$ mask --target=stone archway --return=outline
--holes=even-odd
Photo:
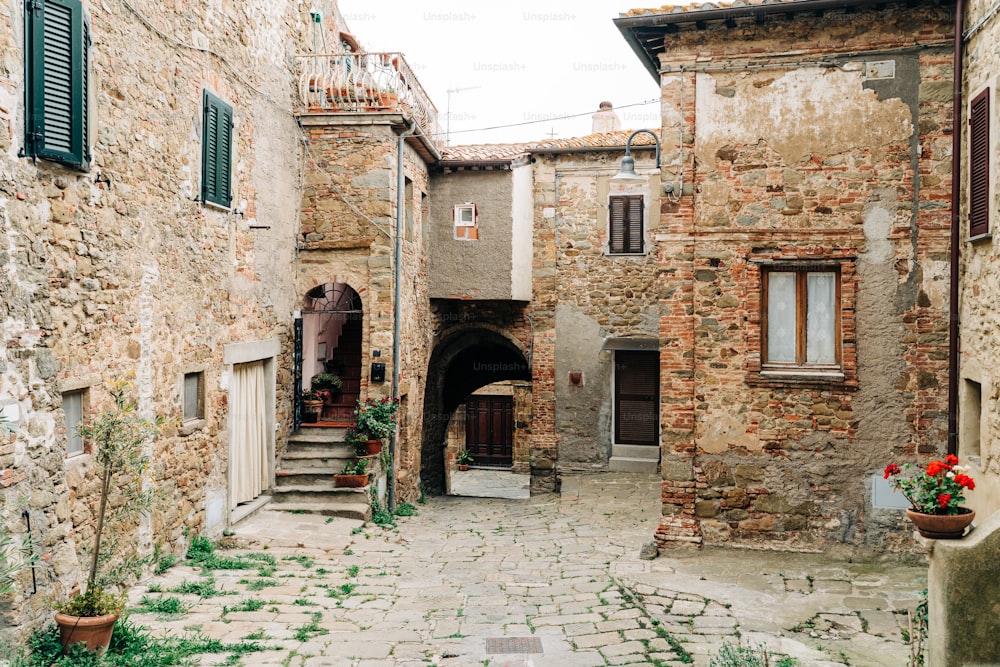
[[[421,456],[421,479],[427,492],[441,495],[445,490],[445,455],[446,433],[455,409],[475,390],[493,383],[506,380],[531,380],[530,364],[521,349],[507,337],[493,330],[478,327],[455,331],[445,336],[436,346],[430,358],[425,393],[425,412]]]

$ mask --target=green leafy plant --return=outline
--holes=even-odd
[[[342,386],[342,381],[340,377],[332,373],[325,372],[312,376],[310,383],[313,391],[324,391],[332,393],[338,392]]]
[[[884,471],[884,478],[888,480],[891,486],[901,492],[911,504],[915,511],[927,514],[944,515],[956,515],[960,513],[960,505],[965,500],[964,491],[975,489],[975,482],[968,474],[969,468],[959,465],[958,457],[949,453],[943,460],[932,460],[925,468],[919,469],[909,462],[901,466],[894,463],[889,464]],[[910,472],[908,476],[903,476],[903,470]]]
[[[351,461],[347,461],[344,466],[342,472],[343,474],[352,475],[364,475],[367,471],[368,463],[368,459],[364,458],[358,458]]]
[[[357,430],[365,433],[374,438],[384,438],[389,436],[394,428],[397,410],[399,405],[398,400],[386,397],[381,399],[370,398],[359,402],[355,412]]]
[[[766,649],[762,647],[752,647],[734,646],[728,642],[723,644],[717,655],[709,659],[709,667],[767,667],[772,664],[771,659]],[[798,663],[793,659],[786,656],[777,659],[773,664],[777,667],[793,667]]]
[[[456,463],[466,465],[473,463],[474,459],[468,450],[463,450],[456,456]]]
[[[128,380],[117,380],[108,384],[113,403],[90,422],[79,427],[77,432],[91,445],[99,471],[99,503],[95,521],[90,563],[85,592],[56,607],[62,613],[77,616],[96,616],[112,613],[120,613],[124,606],[124,591],[119,594],[105,592],[109,588],[123,589],[127,582],[138,575],[146,560],[138,555],[137,537],[128,528],[141,516],[151,511],[158,497],[154,486],[144,484],[149,468],[149,460],[144,452],[145,446],[155,438],[165,424],[163,417],[147,419],[139,415],[138,406],[131,397],[134,388]],[[116,500],[113,507],[108,507],[112,493]]]

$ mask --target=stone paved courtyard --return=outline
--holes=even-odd
[[[836,563],[820,555],[711,549],[665,553],[653,561],[639,560],[640,546],[652,536],[659,508],[658,481],[653,475],[604,474],[563,477],[562,494],[520,499],[453,497],[429,498],[415,516],[397,518],[397,528],[383,528],[350,520],[264,510],[243,521],[217,556],[240,556],[254,564],[251,569],[202,571],[188,563],[179,564],[131,591],[131,601],[179,596],[189,607],[183,614],[132,613],[132,620],[171,635],[199,633],[229,642],[258,640],[272,649],[243,656],[239,664],[250,666],[351,666],[428,665],[510,667],[564,667],[608,665],[705,665],[725,641],[764,645],[807,666],[905,666],[909,652],[902,630],[925,585],[926,568]],[[205,656],[202,665],[221,664],[223,656]]]

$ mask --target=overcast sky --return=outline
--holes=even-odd
[[[486,3],[451,0],[416,2],[412,0],[338,0],[352,33],[368,51],[401,51],[438,109],[442,133],[446,130],[450,98],[450,144],[518,142],[590,134],[592,114],[603,99],[613,103],[625,129],[659,128],[659,87],[635,55],[611,20],[632,7],[661,6],[664,2],[643,3],[635,0],[576,3],[548,0],[510,0]],[[515,125],[498,129],[481,129],[501,125]],[[583,115],[563,120],[557,118],[576,114]]]

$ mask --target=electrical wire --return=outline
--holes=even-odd
[[[479,128],[460,130],[453,130],[450,134],[458,134],[516,127],[540,123],[548,123],[555,120],[560,120],[590,116],[596,113],[592,110],[586,112],[580,113],[515,123],[505,124]],[[659,98],[614,107],[614,110],[640,106],[644,106],[660,102]],[[447,132],[438,132],[436,133],[431,133],[431,136],[444,136]]]

